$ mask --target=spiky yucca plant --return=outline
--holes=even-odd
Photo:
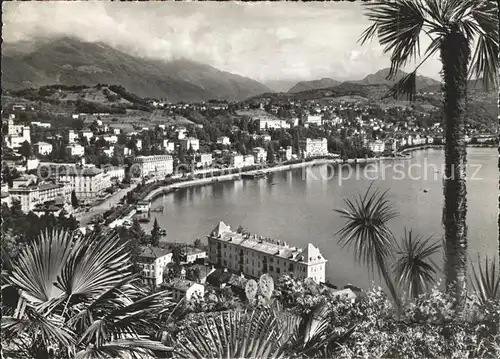
[[[398,243],[396,252],[397,258],[393,265],[393,272],[399,287],[405,290],[409,298],[414,299],[424,292],[432,284],[436,284],[436,275],[438,272],[438,267],[431,257],[438,252],[441,247],[440,242],[431,242],[432,236],[424,240],[420,235],[414,235],[412,230],[406,230],[401,243]]]

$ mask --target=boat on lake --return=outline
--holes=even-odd
[[[164,208],[163,206],[159,206],[154,208],[150,211],[155,212],[163,212]]]
[[[240,176],[243,178],[252,179],[264,178],[267,176],[265,172],[261,171],[256,171],[258,172],[250,173],[244,173]]]

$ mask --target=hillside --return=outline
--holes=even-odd
[[[388,80],[387,77],[391,69],[387,68],[377,71],[376,73],[368,75],[361,80],[351,81],[351,82],[360,84],[365,85],[386,85],[391,86],[398,81],[403,77],[407,75],[407,73],[403,71],[398,71],[398,72],[394,79]],[[434,79],[425,76],[417,75],[416,86],[418,90],[431,86],[441,86],[440,82]]]
[[[30,52],[16,51],[13,45],[6,46],[2,62],[2,88],[12,90],[56,84],[69,85],[94,85],[98,83],[122,85],[130,91],[142,97],[165,98],[170,102],[185,101],[205,101],[211,99],[240,100],[266,92],[271,90],[259,82],[237,75],[221,71],[210,66],[183,59],[167,62],[145,59],[132,56],[101,43],[89,43],[69,38],[63,38],[41,45]]]
[[[288,93],[296,93],[311,90],[327,88],[333,87],[341,84],[341,82],[333,79],[327,78],[322,78],[324,79],[309,81],[303,81],[298,83],[288,90]]]

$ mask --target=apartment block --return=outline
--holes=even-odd
[[[325,282],[326,260],[321,254],[318,248],[309,243],[303,248],[293,247],[284,242],[255,235],[237,233],[221,221],[208,236],[209,249],[208,262],[217,266],[252,277],[257,278],[266,273],[270,275],[277,281],[283,274],[292,274],[298,279],[311,278],[318,283]]]
[[[38,184],[40,185],[20,186],[9,189],[9,193],[12,199],[20,202],[22,211],[26,213],[31,212],[37,205],[46,204],[44,203],[55,201],[59,199],[64,202],[69,202],[71,197],[72,187],[66,184]]]
[[[111,184],[109,175],[100,169],[93,167],[65,167],[58,170],[58,180],[62,183],[68,183],[75,192],[78,199],[84,203],[92,202],[100,196],[106,188],[110,187]]]
[[[303,153],[304,157],[319,156],[328,154],[328,144],[326,138],[319,138],[315,139],[308,138],[299,141],[299,147],[301,152]]]
[[[137,156],[134,160],[134,171],[140,171],[140,177],[144,177],[153,175],[158,178],[164,178],[165,176],[173,173],[173,160],[172,156],[168,155],[155,155],[151,156]]]
[[[172,261],[172,251],[158,247],[150,246],[140,246],[140,252],[137,258],[138,264],[142,269],[142,278],[144,283],[158,288],[163,282],[163,274],[165,266]]]

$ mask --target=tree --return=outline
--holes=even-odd
[[[181,246],[177,245],[176,245],[172,247],[172,261],[177,265],[179,265],[182,261],[183,256],[183,252]]]
[[[457,1],[453,0],[397,1],[384,0],[365,4],[368,10],[366,15],[372,23],[363,33],[360,39],[363,44],[377,35],[381,45],[385,46],[384,52],[391,54],[391,64],[389,78],[396,78],[400,69],[420,55],[419,42],[421,36],[429,37],[431,41],[424,58],[413,71],[401,78],[392,89],[392,94],[396,96],[406,94],[411,101],[416,97],[416,70],[430,57],[439,53],[442,66],[442,75],[444,96],[445,150],[445,170],[443,223],[445,228],[445,263],[444,268],[447,290],[455,296],[458,309],[464,301],[467,267],[466,182],[465,111],[468,74],[481,78],[485,89],[496,82],[496,71],[498,67],[498,19],[494,2],[469,0]]]
[[[377,190],[371,192],[372,185],[371,184],[363,196],[359,195],[354,200],[344,199],[347,209],[336,209],[335,211],[347,220],[346,224],[335,234],[339,236],[339,242],[343,248],[353,248],[356,260],[369,268],[373,273],[376,265],[379,274],[384,280],[399,311],[401,308],[401,301],[397,292],[389,271],[388,265],[391,258],[395,239],[387,224],[392,219],[396,218],[396,213],[386,197],[386,192],[380,192]]]
[[[158,246],[161,237],[160,232],[160,228],[158,224],[157,218],[155,218],[153,226],[151,233],[151,245],[156,246]]]
[[[441,246],[438,242],[431,242],[431,236],[424,240],[418,235],[414,235],[412,230],[406,231],[400,245],[398,242],[396,253],[399,257],[393,264],[393,269],[398,285],[406,290],[407,296],[412,299],[416,299],[419,295],[423,294],[425,289],[429,289],[430,284],[435,284],[436,280],[437,266],[432,259],[432,256],[437,253]]]
[[[141,245],[143,245],[147,244],[146,241],[146,234],[140,223],[138,219],[134,219],[132,225],[130,229],[131,236]]]
[[[1,334],[4,354],[9,357],[22,357],[39,359],[58,358],[75,358],[130,357],[136,354],[140,356],[153,355],[152,351],[169,352],[169,348],[156,341],[145,338],[153,331],[159,330],[156,321],[170,305],[168,292],[161,291],[149,296],[146,289],[139,285],[130,270],[129,254],[116,233],[101,239],[93,232],[78,238],[65,231],[53,230],[42,232],[35,243],[22,249],[18,258],[2,276],[8,286],[2,286],[2,292],[11,288],[10,306],[4,301]]]
[[[74,208],[78,208],[79,206],[79,202],[77,197],[76,194],[75,190],[74,189],[71,193],[71,203],[73,207]]]
[[[194,240],[193,245],[195,248],[199,248],[202,249],[203,247],[203,245],[201,239],[198,238]]]
[[[19,153],[26,159],[30,158],[32,155],[32,149],[31,145],[28,141],[24,141],[21,145],[20,150],[19,148]]]
[[[272,144],[271,146],[269,146],[267,153],[267,162],[271,164],[274,164],[275,160],[274,151]]]

